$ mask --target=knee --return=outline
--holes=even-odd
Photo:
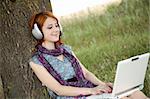
[[[137,91],[130,95],[131,98],[136,99],[148,99],[148,98],[144,93],[140,91]]]

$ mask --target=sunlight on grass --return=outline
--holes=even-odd
[[[96,14],[92,12],[89,11],[89,15],[87,15],[84,17],[75,17],[69,20],[61,20],[62,24],[64,28],[64,33],[65,33],[63,38],[65,42],[66,43],[72,46],[73,51],[74,51],[83,64],[99,78],[105,81],[109,81],[113,82],[115,73],[116,65],[118,61],[137,55],[148,52],[150,51],[149,44],[150,44],[149,19],[150,12],[148,8],[149,7],[148,2],[148,0],[123,0],[123,2],[118,6],[114,5],[110,6],[104,14]],[[145,86],[143,90],[146,95],[150,96],[150,65],[147,70],[145,82]]]

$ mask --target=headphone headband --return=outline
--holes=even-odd
[[[39,24],[35,23],[33,29],[32,30],[32,34],[34,37],[35,38],[38,40],[40,40],[45,36],[43,34],[38,27],[38,25]],[[62,36],[62,27],[59,22],[58,23],[60,30],[60,36]]]

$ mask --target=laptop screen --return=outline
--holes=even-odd
[[[118,62],[117,67],[117,69],[114,83],[113,90],[112,94],[115,96],[121,94],[138,87],[142,85],[144,85],[144,80],[146,71],[148,64],[148,62],[150,54],[148,53],[144,54],[138,56],[132,57],[128,59]]]

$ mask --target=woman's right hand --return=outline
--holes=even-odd
[[[99,85],[91,89],[92,96],[93,95],[95,95],[105,93],[110,93],[112,90],[109,86],[105,85]]]

